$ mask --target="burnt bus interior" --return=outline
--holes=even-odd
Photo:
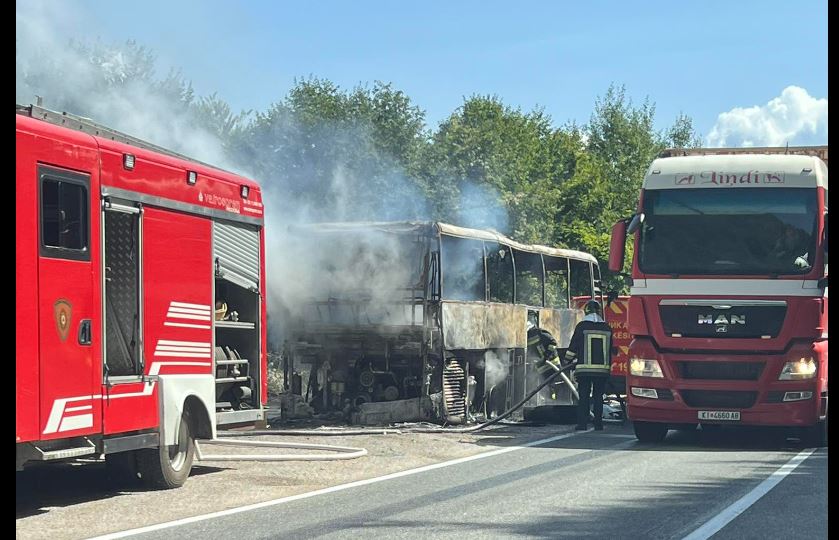
[[[562,347],[566,347],[582,314],[572,301],[573,297],[591,296],[600,277],[595,258],[583,252],[520,244],[494,232],[462,228],[438,222],[394,222],[390,223],[334,223],[293,227],[289,232],[299,240],[299,253],[288,253],[287,264],[301,266],[291,273],[299,277],[293,285],[299,289],[288,323],[284,353],[285,391],[303,395],[316,412],[356,411],[368,404],[420,399],[428,403],[427,419],[456,424],[494,417],[512,406],[541,381],[526,353],[528,320],[552,333]],[[548,388],[533,398],[517,416],[542,406],[574,406],[569,388]],[[304,381],[301,372],[309,371]]]

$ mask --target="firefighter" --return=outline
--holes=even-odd
[[[532,322],[528,321],[527,326],[527,350],[529,359],[535,363],[536,369],[544,380],[553,374],[555,370],[548,362],[558,366],[559,359],[556,340],[548,331],[537,327]],[[555,393],[552,391],[552,398],[555,399]]]
[[[591,399],[594,399],[594,415],[593,422],[595,430],[602,430],[603,396],[606,383],[610,375],[611,356],[614,352],[612,345],[612,330],[604,320],[601,304],[592,298],[584,306],[585,317],[576,327],[564,358],[565,362],[575,363],[575,371],[579,395],[576,430],[586,430],[590,413]]]

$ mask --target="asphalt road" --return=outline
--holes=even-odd
[[[798,455],[800,464],[757,501],[716,531],[713,539],[734,538],[827,538],[827,450],[809,452],[775,433],[758,430],[716,433],[672,432],[661,446],[638,443],[628,427],[610,425],[605,432],[586,432],[541,444],[366,484],[244,511],[146,531],[131,537],[148,539],[313,538],[345,539],[366,538],[684,538],[716,517],[756,488]]]

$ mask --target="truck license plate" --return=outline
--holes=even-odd
[[[730,421],[740,421],[740,411],[698,411],[698,419],[701,420]]]

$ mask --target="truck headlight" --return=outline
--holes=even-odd
[[[631,358],[630,363],[630,374],[636,376],[659,378],[663,378],[663,373],[657,360],[651,359]]]
[[[815,376],[817,365],[815,361],[812,357],[805,358],[801,357],[798,361],[786,362],[784,365],[778,380],[794,380],[809,379]]]

